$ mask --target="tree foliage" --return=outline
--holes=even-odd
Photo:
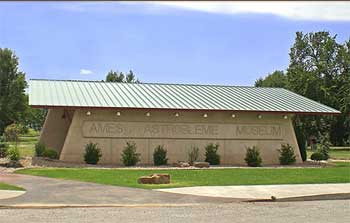
[[[270,74],[269,74],[264,78],[258,78],[260,79],[256,80],[255,85],[257,87],[279,87],[283,88],[286,87],[287,83],[287,78],[284,72],[279,70],[277,70]]]
[[[312,135],[320,137],[322,136],[327,138],[331,141],[333,145],[342,145],[350,143],[350,60],[350,40],[345,41],[343,44],[337,42],[336,36],[331,36],[329,32],[321,31],[323,32],[307,33],[307,35],[297,31],[295,41],[290,51],[290,63],[288,68],[286,74],[276,71],[263,79],[258,79],[255,84],[257,86],[268,86],[273,87],[282,86],[294,92],[329,106],[339,110],[343,113],[338,116],[296,116],[294,119],[294,125],[298,125],[298,129],[305,138]]]
[[[136,77],[132,70],[128,71],[130,72],[125,75],[123,72],[114,71],[113,70],[109,71],[106,77],[106,81],[109,82],[115,82],[132,83],[140,83],[140,82]]]
[[[18,67],[19,63],[18,57],[8,48],[0,49],[0,108],[0,135],[2,134],[6,126],[12,123],[17,122],[23,119],[24,111],[26,107],[26,102],[25,89],[27,85],[25,78],[25,73],[20,71]]]

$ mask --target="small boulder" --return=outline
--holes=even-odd
[[[193,166],[199,168],[209,168],[210,166],[211,165],[207,162],[194,162]]]
[[[138,179],[138,183],[141,184],[169,184],[170,182],[170,175],[168,174],[152,174],[148,176],[143,176]]]

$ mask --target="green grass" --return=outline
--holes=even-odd
[[[16,171],[17,173],[49,177],[63,179],[67,179],[111,185],[145,188],[166,188],[177,187],[200,186],[213,186],[236,185],[258,185],[281,184],[295,184],[318,183],[350,183],[350,165],[339,163],[336,167],[318,168],[258,168],[244,169],[240,168],[232,169],[221,169],[171,170],[144,170],[110,169],[58,168],[34,169],[24,169]],[[153,173],[169,173],[171,176],[171,184],[167,185],[143,185],[137,184],[138,177]]]
[[[7,184],[0,182],[0,190],[22,190],[20,191],[24,190],[23,188],[12,185]]]

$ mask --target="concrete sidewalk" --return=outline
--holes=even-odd
[[[280,185],[263,185],[241,186],[207,186],[189,187],[181,188],[161,189],[157,189],[157,191],[191,195],[203,196],[212,197],[231,198],[249,200],[260,200],[271,199],[271,195],[279,199],[301,197],[316,196],[323,195],[346,194],[350,194],[350,183],[341,183],[339,184],[302,184]]]
[[[22,195],[26,192],[25,191],[13,190],[0,190],[0,200],[3,199],[5,199],[17,197]]]

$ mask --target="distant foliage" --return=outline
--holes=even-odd
[[[217,151],[218,151],[220,145],[211,143],[205,147],[205,162],[207,162],[211,165],[219,165],[220,163],[220,156]]]
[[[140,82],[136,77],[132,70],[130,70],[125,76],[123,72],[120,72],[111,70],[107,75],[106,78],[106,82],[115,82],[132,83],[140,83]]]
[[[248,166],[253,167],[260,167],[262,163],[262,158],[261,158],[259,149],[255,146],[251,147],[248,147],[246,151],[245,162],[246,162]]]
[[[7,153],[7,157],[12,161],[18,161],[20,159],[20,155],[19,151],[17,147],[11,147],[13,148],[9,148]]]
[[[199,148],[195,146],[192,146],[188,153],[188,161],[190,165],[193,165],[194,162],[198,160],[199,154]]]
[[[17,143],[19,139],[19,135],[24,131],[24,127],[20,124],[17,124],[13,123],[5,128],[4,134],[5,140],[11,142],[15,142]]]
[[[167,165],[167,160],[168,162],[167,155],[167,150],[163,148],[165,147],[162,145],[158,145],[155,149],[153,155],[154,166],[155,164],[156,166],[163,165]]]
[[[88,164],[94,164],[94,165],[98,163],[98,162],[102,156],[101,150],[100,149],[96,143],[92,143],[90,142],[85,146],[84,161]]]
[[[8,149],[8,145],[5,141],[3,137],[0,137],[0,158],[5,158],[7,155]]]
[[[134,142],[127,142],[125,147],[121,154],[122,158],[121,159],[124,165],[127,166],[133,166],[137,164],[140,160],[140,154],[136,152],[136,143]]]
[[[281,165],[290,165],[295,163],[296,161],[296,157],[294,153],[294,150],[292,146],[288,144],[282,144],[281,147],[282,148],[278,150],[280,154],[279,159]]]

